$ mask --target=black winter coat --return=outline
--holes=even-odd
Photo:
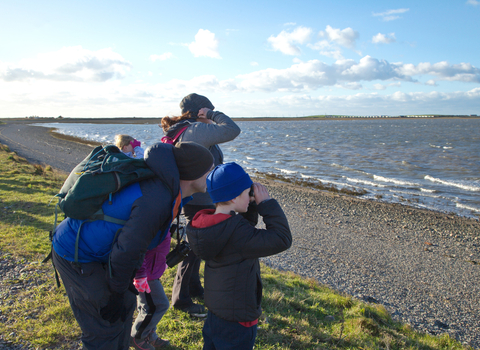
[[[121,229],[117,240],[113,246],[109,257],[113,276],[109,280],[109,289],[122,294],[128,289],[132,282],[134,270],[141,266],[144,256],[150,244],[160,230],[164,232],[168,227],[172,219],[172,204],[180,190],[179,173],[173,152],[173,146],[165,143],[158,143],[148,148],[145,157],[146,164],[152,169],[156,177],[139,182],[142,195],[133,202],[127,222]],[[67,260],[73,261],[73,253],[75,249],[75,241],[77,233],[78,223],[74,225],[69,223],[77,220],[68,218],[58,226],[54,237],[53,246],[56,252]],[[85,223],[82,229],[82,235],[88,234],[102,238],[102,234],[113,226],[119,226],[100,220]],[[84,248],[88,251],[89,247],[80,242],[79,250]],[[70,256],[65,256],[66,252],[70,252]],[[108,241],[107,246],[112,245]]]
[[[188,240],[194,253],[202,259],[206,260],[204,277],[205,303],[209,310],[222,319],[235,322],[250,322],[256,320],[261,314],[262,284],[260,274],[260,267],[258,258],[273,255],[288,249],[293,241],[285,214],[276,200],[270,199],[258,205],[258,212],[263,218],[267,229],[256,229],[242,215],[235,215],[215,225],[204,228],[194,228],[190,223],[187,227]]]

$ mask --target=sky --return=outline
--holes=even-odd
[[[2,2],[0,9],[0,117],[38,116],[43,117],[157,117],[180,115],[179,103],[184,96],[195,93],[207,96],[217,109],[232,117],[290,117],[327,114],[336,115],[480,114],[480,0],[364,1],[283,0],[205,1],[176,0],[98,1],[16,0]]]

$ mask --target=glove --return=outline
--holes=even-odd
[[[135,139],[134,140],[130,142],[131,146],[135,149],[136,147],[140,147],[141,146],[141,142]]]
[[[143,278],[136,279],[135,277],[133,283],[137,291],[141,293],[143,292],[150,293],[151,291],[147,281],[147,277],[145,277]]]
[[[107,305],[100,310],[100,314],[103,319],[108,321],[112,324],[116,322],[120,318],[122,322],[125,322],[127,313],[124,303],[124,294],[122,293],[112,292],[108,301]]]

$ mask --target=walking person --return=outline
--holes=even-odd
[[[223,154],[218,144],[224,143],[235,139],[241,132],[237,124],[222,112],[214,111],[215,107],[207,97],[193,93],[183,98],[180,104],[182,115],[175,117],[164,117],[160,123],[166,135],[172,138],[176,136],[183,128],[187,127],[178,140],[182,142],[189,141],[197,143],[209,149],[214,158],[215,166],[223,163]],[[186,312],[195,317],[206,317],[206,311],[203,305],[194,303],[192,298],[203,299],[204,291],[200,281],[199,272],[201,260],[191,251],[187,258],[179,264],[173,286],[172,297],[173,308]],[[210,209],[215,207],[208,193],[196,193],[190,202],[182,208],[188,224],[192,220],[195,214],[202,209]]]
[[[61,277],[75,317],[82,331],[82,341],[84,349],[107,350],[127,350],[129,346],[133,314],[136,304],[135,295],[132,291],[134,271],[141,266],[146,251],[160,244],[173,219],[181,208],[183,201],[188,199],[193,193],[206,191],[206,177],[213,167],[213,157],[209,151],[201,145],[185,142],[174,146],[162,143],[154,144],[146,150],[144,159],[148,167],[155,173],[155,177],[131,184],[113,194],[111,200],[107,199],[102,206],[104,214],[127,222],[123,225],[102,220],[91,221],[68,218],[62,221],[54,232],[52,243],[52,256],[54,265]]]

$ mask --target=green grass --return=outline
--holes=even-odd
[[[51,265],[40,263],[51,247],[47,236],[54,219],[54,201],[48,205],[61,186],[66,176],[53,171],[50,167],[31,165],[4,146],[0,146],[0,248],[2,259],[27,265],[20,276],[5,276],[0,282],[4,287],[15,288],[14,292],[0,294],[0,338],[16,344],[30,344],[39,348],[71,349],[77,348],[80,331],[71,311],[63,287],[57,289]],[[413,331],[410,326],[393,321],[382,305],[364,303],[349,296],[340,294],[319,284],[311,279],[306,279],[292,273],[275,271],[262,264],[262,273],[264,285],[263,314],[260,320],[256,345],[258,349],[467,349],[447,335],[433,336]],[[158,326],[158,335],[171,341],[171,349],[202,349],[202,330],[203,322],[170,308]],[[171,289],[176,270],[168,269],[162,279],[167,295],[171,295]]]

